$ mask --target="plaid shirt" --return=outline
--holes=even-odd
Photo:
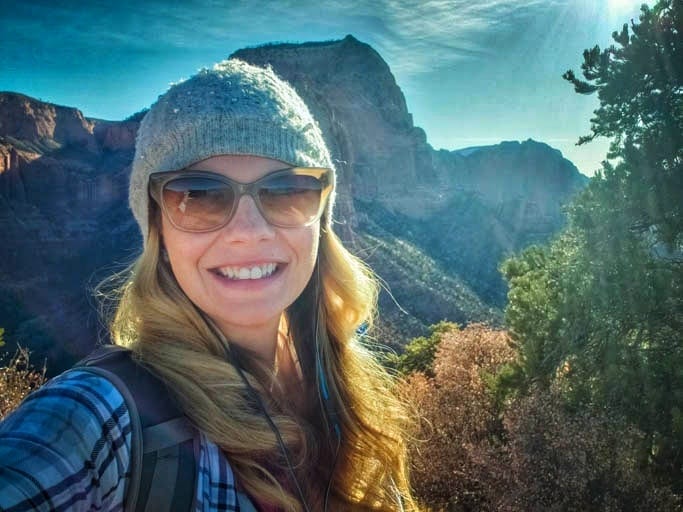
[[[116,388],[107,380],[89,372],[70,370],[52,380],[26,398],[23,403],[0,424],[0,511],[8,512],[29,511],[122,511],[126,489],[130,474],[131,427],[129,415],[124,400]],[[194,512],[238,511],[234,477],[228,461],[217,446],[202,434],[198,471],[196,500]]]

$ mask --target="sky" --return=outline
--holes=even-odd
[[[583,50],[597,44],[604,47],[612,43],[611,33],[638,16],[641,0],[281,0],[188,0],[181,2],[155,0],[75,1],[0,1],[0,91],[14,91],[56,104],[76,107],[89,117],[118,121],[150,105],[171,84],[221,60],[240,48],[271,42],[301,42],[340,39],[349,34],[370,45],[386,60],[405,96],[416,126],[423,128],[432,147],[451,150],[531,138],[556,147],[586,175],[592,175],[606,156],[608,141],[600,139],[577,148],[578,137],[589,134],[591,113],[598,105],[597,96],[579,96],[561,76],[568,69],[580,70]]]

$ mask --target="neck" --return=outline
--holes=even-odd
[[[236,346],[249,353],[257,359],[259,363],[272,370],[274,377],[282,384],[300,382],[302,378],[301,369],[291,341],[288,336],[288,329],[285,317],[283,315],[278,321],[256,328],[252,326],[240,328],[242,326],[226,326],[219,323],[214,323],[215,327],[220,331],[226,343]]]
[[[273,324],[256,327],[251,326],[244,328],[232,326],[228,328],[219,324],[219,328],[230,344],[235,345],[252,354],[268,367],[275,366],[276,352],[278,341],[278,324]]]

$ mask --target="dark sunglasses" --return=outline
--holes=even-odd
[[[151,173],[149,183],[149,192],[173,226],[180,230],[190,232],[208,232],[216,230],[228,224],[234,215],[240,199],[243,195],[251,196],[264,219],[273,226],[288,228],[308,226],[318,220],[321,216],[332,188],[331,171],[325,168],[314,168],[295,167],[273,171],[251,183],[241,183],[216,172],[198,170]]]

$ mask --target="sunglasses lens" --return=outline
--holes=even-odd
[[[162,198],[166,212],[175,226],[188,231],[204,231],[212,229],[224,223],[232,211],[236,194],[229,185],[218,180],[207,177],[181,177],[170,181],[164,186]]]
[[[256,200],[260,211],[267,222],[273,225],[283,227],[298,227],[310,224],[320,218],[325,200],[333,187],[324,179],[325,173],[313,168],[308,174],[304,169],[277,171],[268,176],[250,184],[233,184],[224,177],[205,171],[197,171],[192,175],[184,176],[180,174],[163,183],[159,199],[166,214],[175,227],[189,232],[207,232],[220,228],[228,223],[235,208],[238,194],[249,194]]]
[[[266,180],[260,185],[258,195],[262,210],[267,221],[275,225],[285,227],[295,227],[305,225],[315,220],[320,213],[321,200],[323,188],[321,180],[314,176],[298,174],[281,174]]]

